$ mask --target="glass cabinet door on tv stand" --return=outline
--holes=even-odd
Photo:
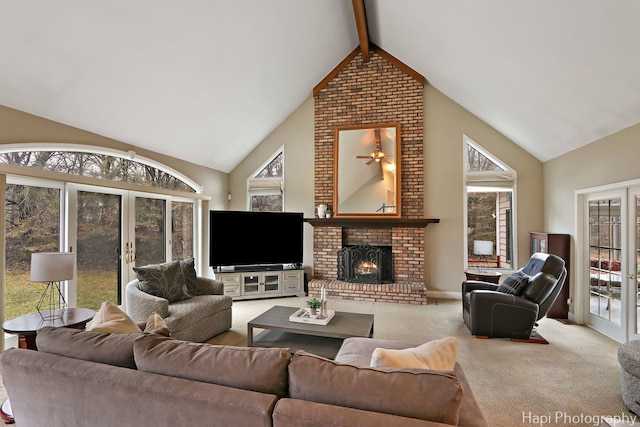
[[[242,295],[259,295],[273,293],[281,293],[281,276],[280,272],[262,272],[260,273],[252,272],[250,273],[243,273],[241,277]]]

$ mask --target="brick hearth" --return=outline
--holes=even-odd
[[[319,295],[320,289],[325,288],[328,298],[362,301],[373,301],[394,303],[415,304],[427,304],[426,288],[423,283],[404,283],[382,284],[371,284],[351,283],[334,280],[317,280],[315,279],[309,282],[309,295],[314,296]]]

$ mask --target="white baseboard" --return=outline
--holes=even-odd
[[[427,297],[429,298],[444,299],[455,299],[460,300],[462,299],[461,292],[456,292],[434,291],[427,291]]]

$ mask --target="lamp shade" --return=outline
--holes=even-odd
[[[76,261],[76,253],[50,252],[43,252],[41,253],[32,253],[31,260],[30,281],[35,282],[57,282],[74,278],[74,269]]]
[[[475,240],[473,243],[473,253],[476,255],[492,255],[493,253],[493,242],[489,241]]]

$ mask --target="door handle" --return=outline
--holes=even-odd
[[[627,274],[627,278],[632,279],[632,280],[636,278],[634,274]]]

